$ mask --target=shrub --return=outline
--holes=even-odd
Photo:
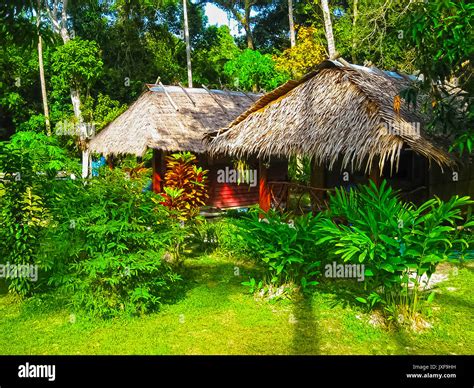
[[[248,258],[253,258],[255,251],[246,241],[244,230],[247,222],[245,218],[248,214],[234,210],[226,212],[226,216],[220,221],[222,225],[219,235],[219,246],[221,254],[226,254],[245,259]]]
[[[245,90],[257,92],[261,90],[272,90],[284,83],[288,78],[286,74],[281,73],[275,69],[275,63],[270,55],[262,54],[257,50],[246,49],[235,58],[227,62],[224,66],[224,72],[227,77],[235,81],[234,85]]]
[[[189,234],[187,238],[187,243],[189,248],[196,252],[200,252],[209,253],[217,249],[220,244],[223,226],[222,222],[211,222],[204,220],[197,220],[189,229]]]
[[[8,278],[9,290],[24,296],[30,295],[44,283],[44,271],[50,268],[51,264],[50,258],[45,255],[41,255],[42,241],[45,232],[53,221],[52,206],[59,181],[55,178],[60,170],[73,170],[72,164],[65,153],[58,145],[55,139],[33,132],[20,132],[13,136],[10,142],[0,144],[0,171],[5,174],[0,183],[1,220],[0,225],[0,262],[16,265],[38,266],[41,273],[39,279],[33,279],[29,276]],[[36,284],[32,282],[39,280]]]
[[[48,238],[50,253],[55,259],[51,272],[50,285],[61,288],[64,292],[73,296],[73,303],[76,308],[81,307],[93,314],[108,317],[124,313],[143,313],[155,310],[164,302],[181,292],[179,285],[180,278],[166,261],[166,250],[169,245],[174,243],[183,233],[176,220],[170,218],[166,209],[162,206],[157,207],[151,199],[159,196],[150,192],[141,193],[147,178],[144,174],[133,175],[135,179],[119,169],[109,170],[105,167],[102,177],[92,180],[86,185],[78,185],[70,196],[64,195],[58,205],[62,207],[62,215],[49,231]]]
[[[424,300],[431,300],[434,294],[430,296],[419,287],[424,274],[429,279],[440,262],[447,260],[454,242],[466,247],[467,243],[462,237],[453,238],[457,228],[456,222],[462,220],[461,208],[472,203],[468,197],[453,197],[449,202],[444,202],[437,198],[429,200],[418,208],[411,204],[403,203],[398,196],[384,181],[378,189],[373,182],[367,186],[360,186],[347,192],[342,189],[337,189],[330,199],[330,216],[344,222],[338,223],[327,217],[320,222],[320,229],[324,236],[318,240],[318,244],[323,245],[329,244],[331,256],[345,262],[365,265],[366,285],[357,300],[365,304],[370,308],[382,306],[391,318],[400,314],[409,318],[415,318],[422,308]],[[472,221],[468,221],[464,227],[472,227]]]
[[[73,305],[77,308],[81,308],[90,313],[105,318],[113,317],[122,313],[129,314],[143,314],[157,310],[163,302],[172,302],[177,296],[177,290],[180,290],[179,283],[182,279],[179,275],[173,272],[169,265],[163,262],[155,251],[138,251],[138,252],[121,256],[109,253],[76,263],[73,267],[77,272],[77,277],[73,286]]]
[[[252,249],[258,264],[263,270],[264,276],[260,279],[252,279],[244,284],[250,287],[251,291],[267,287],[271,288],[285,286],[301,286],[302,290],[307,290],[318,283],[316,279],[319,272],[321,251],[316,248],[315,239],[318,234],[318,224],[320,216],[314,216],[309,214],[289,220],[287,215],[283,215],[273,211],[266,213],[263,219],[259,218],[259,210],[253,210],[242,224],[243,235],[248,247]]]
[[[204,206],[208,196],[206,188],[207,175],[207,171],[195,165],[197,160],[195,156],[188,152],[184,152],[171,155],[167,157],[167,171],[165,175],[165,183],[163,199],[160,203],[167,207],[172,211],[171,215],[173,215],[179,219],[184,221],[197,215],[201,206]]]

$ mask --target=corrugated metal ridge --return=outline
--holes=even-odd
[[[211,93],[219,94],[225,96],[229,96],[229,95],[241,97],[246,97],[246,94],[240,91],[236,91],[228,90],[227,91],[216,89],[210,89]],[[168,93],[186,94],[185,93],[180,86],[170,85],[163,85]],[[188,94],[208,94],[208,92],[203,88],[184,88]],[[145,84],[150,91],[158,93],[163,93],[164,89],[160,85],[152,84]],[[251,93],[247,93],[247,95],[251,95],[257,97],[257,98],[261,96],[261,94]]]

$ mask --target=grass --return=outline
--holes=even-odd
[[[449,281],[439,284],[429,320],[434,327],[421,333],[415,333],[405,329],[385,329],[368,324],[369,316],[357,308],[335,302],[337,295],[317,291],[310,299],[293,301],[285,300],[274,303],[255,300],[240,283],[245,279],[245,274],[253,269],[247,264],[215,253],[186,261],[187,277],[190,287],[185,298],[173,305],[166,306],[158,313],[136,318],[123,318],[106,321],[73,314],[64,306],[47,300],[22,303],[7,294],[0,295],[0,354],[50,355],[55,354],[122,354],[165,355],[188,354],[370,354],[474,354],[474,334],[472,325],[474,270],[472,265],[459,270],[457,274],[451,271]],[[239,268],[240,276],[236,276],[235,266]]]

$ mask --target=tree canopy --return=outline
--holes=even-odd
[[[159,78],[165,84],[187,84],[186,53],[183,30],[183,2],[175,0],[83,0],[77,1],[55,0],[5,0],[0,9],[0,137],[7,140],[14,132],[27,129],[43,132],[45,122],[40,84],[40,63],[37,49],[38,37],[43,38],[44,81],[52,126],[65,121],[78,119],[78,112],[89,120],[112,120],[115,114],[93,114],[93,110],[104,111],[108,107],[116,114],[138,97],[146,83],[152,83]],[[433,130],[449,132],[452,136],[452,143],[457,150],[471,152],[473,147],[472,122],[473,118],[472,99],[472,21],[473,5],[465,0],[426,2],[383,0],[329,0],[329,8],[337,53],[349,62],[413,74],[423,74],[423,81],[414,86],[415,91],[401,97],[408,98],[416,92],[430,95]],[[269,91],[291,78],[299,78],[328,56],[324,19],[320,0],[292,1],[293,21],[296,28],[296,45],[290,48],[289,5],[288,0],[210,0],[206,1],[188,1],[188,10],[192,68],[195,85],[219,88],[237,88],[250,91]],[[209,24],[205,9],[209,2],[225,12],[237,25],[237,30]],[[447,84],[456,85],[456,96],[448,90]],[[80,105],[74,108],[71,100],[76,94]]]

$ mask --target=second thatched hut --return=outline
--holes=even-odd
[[[237,157],[257,157],[260,161],[260,206],[268,209],[272,189],[269,185],[265,165],[273,158],[289,158],[293,156],[307,156],[313,160],[312,185],[321,188],[365,182],[369,176],[376,182],[383,176],[392,181],[393,185],[408,192],[418,191],[420,198],[431,195],[430,186],[431,167],[436,164],[437,170],[446,173],[457,166],[442,146],[425,132],[426,117],[400,99],[400,92],[408,86],[411,78],[394,72],[384,72],[377,69],[352,65],[345,66],[338,62],[328,60],[321,63],[318,68],[298,81],[290,81],[260,98],[256,103],[227,126],[206,136],[211,155],[231,155]],[[444,175],[448,183],[452,175]]]

